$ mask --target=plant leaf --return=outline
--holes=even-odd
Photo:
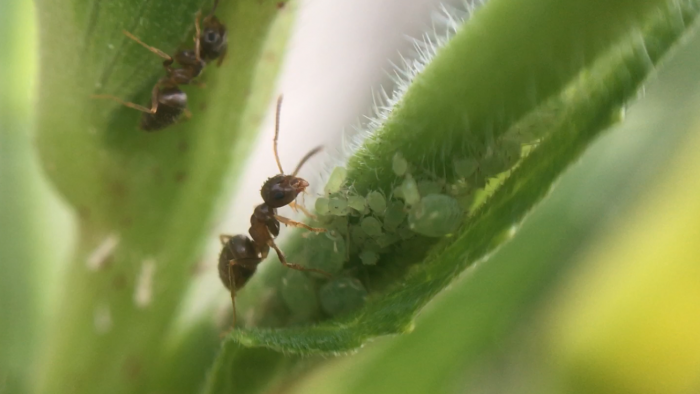
[[[38,111],[38,146],[45,169],[55,186],[78,214],[81,228],[80,243],[64,288],[63,301],[43,360],[46,373],[39,385],[45,393],[73,392],[77,381],[85,392],[137,392],[149,389],[159,391],[151,380],[166,344],[162,340],[188,284],[203,241],[222,194],[227,176],[238,172],[267,106],[295,10],[295,3],[246,1],[222,1],[216,15],[228,26],[229,50],[221,69],[212,65],[205,70],[206,89],[186,88],[193,118],[153,134],[136,130],[140,113],[112,102],[89,99],[92,93],[110,94],[137,103],[148,103],[151,88],[163,72],[160,59],[123,35],[125,29],[152,45],[172,54],[180,46],[191,46],[195,12],[203,6],[205,14],[212,4],[193,0],[118,1],[40,0],[37,5],[40,33],[41,66]],[[146,286],[151,297],[135,301],[141,275],[150,270],[152,275]],[[94,254],[111,243],[111,251],[103,256]]]
[[[561,317],[580,313],[581,298],[599,295],[601,286],[581,286],[583,293],[571,298],[571,280],[586,278],[587,266],[581,259],[598,241],[608,241],[608,234],[629,234],[618,227],[638,216],[638,202],[659,190],[666,199],[670,191],[694,196],[681,188],[658,187],[668,181],[669,165],[676,161],[677,154],[693,138],[700,93],[694,81],[700,66],[700,37],[696,33],[660,71],[657,78],[645,86],[645,97],[630,108],[628,118],[608,135],[602,136],[588,149],[577,164],[561,176],[550,196],[526,218],[517,234],[485,263],[473,267],[417,317],[415,331],[410,334],[373,343],[357,355],[344,358],[314,372],[293,389],[293,393],[315,392],[404,394],[434,392],[575,392],[556,386],[562,379],[561,366],[566,365],[562,350],[571,347],[560,338],[598,325],[609,329],[616,326],[617,318],[572,322]],[[600,265],[622,270],[626,279],[634,269],[619,267],[625,261],[637,267],[637,260],[628,259]],[[610,377],[629,368],[607,368],[603,375],[607,381],[596,390],[608,385]],[[596,357],[601,356],[600,347],[587,346],[588,341],[575,341]],[[645,330],[626,327],[626,337]],[[610,302],[607,298],[593,307],[597,312]],[[572,325],[555,333],[552,327],[561,327],[568,322]],[[575,382],[589,382],[597,377],[591,375]],[[693,170],[685,165],[683,174],[686,178]],[[618,289],[618,278],[608,283]],[[641,295],[628,300],[649,300]],[[638,227],[648,231],[653,228],[646,224]],[[655,212],[655,208],[650,206],[642,211]],[[654,349],[668,349],[664,346],[650,346]],[[603,261],[598,255],[593,264]],[[639,356],[639,360],[656,360]],[[590,368],[579,368],[586,374]]]
[[[533,9],[523,10],[530,5],[494,0],[475,16],[435,58],[415,80],[377,135],[372,137],[349,162],[348,180],[361,192],[377,188],[388,194],[395,179],[391,169],[392,152],[399,151],[412,163],[429,162],[450,180],[452,158],[465,156],[460,147],[486,146],[524,115],[535,116],[534,126],[546,131],[544,140],[518,165],[495,193],[462,227],[454,237],[436,244],[422,263],[411,268],[410,272],[386,291],[371,295],[365,307],[350,316],[306,327],[236,330],[229,336],[231,345],[261,346],[288,353],[327,353],[352,351],[372,337],[403,332],[410,330],[415,313],[465,268],[488,255],[504,241],[533,206],[545,196],[560,173],[579,156],[601,131],[617,120],[624,105],[632,97],[659,60],[687,29],[697,14],[697,1],[646,3],[608,2],[604,5],[578,2],[574,4],[539,2]],[[562,54],[545,59],[554,62],[545,69],[542,54],[536,47],[560,49]],[[516,15],[521,21],[513,21],[505,30],[494,14],[502,12],[506,16]],[[544,4],[549,8],[542,20],[524,18]],[[469,116],[468,133],[461,134],[454,131],[465,113]],[[518,22],[535,28],[534,37],[521,31]],[[391,265],[408,256],[404,254],[379,264]],[[597,15],[600,7],[612,7],[613,14]],[[529,85],[537,87],[534,98],[526,100]],[[569,33],[571,25],[581,27],[575,40]],[[570,67],[582,52],[588,61]],[[499,55],[491,68],[485,61],[495,53]],[[569,86],[565,83],[580,69],[581,74]],[[546,102],[542,101],[558,90],[562,94]],[[502,66],[510,71],[487,75]],[[494,35],[494,45],[480,40]],[[597,17],[587,27],[583,19]],[[549,114],[545,120],[535,117],[540,113]],[[641,10],[645,7],[654,11],[647,14]],[[487,29],[500,27],[498,33]],[[570,40],[568,47],[561,39]]]

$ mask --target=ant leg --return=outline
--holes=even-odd
[[[200,62],[201,57],[200,56],[200,46],[201,30],[200,26],[201,10],[200,10],[196,12],[195,21],[195,57],[198,63],[199,62]]]
[[[218,68],[219,67],[222,65],[227,53],[226,49],[219,57],[216,64]]]
[[[160,92],[160,86],[159,88],[160,82],[153,87],[151,97],[151,106],[150,113],[154,114],[158,111],[157,110],[159,102]]]
[[[317,216],[308,211],[304,206],[304,205],[296,203],[297,202],[293,201],[292,202],[288,204],[290,208],[296,211],[297,209],[302,211],[303,214],[308,217],[312,219],[317,219]]]
[[[235,283],[232,266],[237,262],[234,260],[230,260],[228,268],[229,281],[230,297],[231,297],[233,314],[232,329],[236,327],[236,314],[235,297],[236,293],[235,288]]]
[[[199,81],[194,80],[189,82],[190,85],[193,85],[199,88],[204,88],[206,87],[206,83]]]
[[[328,230],[324,228],[318,228],[312,227],[303,223],[292,220],[288,218],[277,215],[274,215],[275,219],[276,219],[287,226],[302,228],[318,233],[325,232]]]
[[[125,30],[121,31],[129,38],[135,41],[146,48],[147,49],[158,56],[172,63],[173,59],[171,56],[164,52],[154,47],[148,45],[129,32]]]
[[[138,110],[142,112],[149,113],[154,113],[151,109],[131,102],[127,102],[115,96],[102,94],[100,95],[91,95],[90,97],[94,99],[110,99],[130,108]]]
[[[325,271],[318,269],[304,267],[298,264],[290,263],[287,261],[285,256],[281,250],[276,245],[273,240],[269,240],[268,245],[273,248],[276,252],[281,263],[288,268],[295,269],[295,270],[313,272],[319,273],[325,276],[330,279],[332,276],[331,274]]]

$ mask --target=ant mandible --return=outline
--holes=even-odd
[[[278,236],[280,228],[280,223],[290,226],[303,228],[318,233],[327,231],[322,228],[315,228],[299,222],[277,215],[277,208],[289,205],[294,208],[303,208],[294,202],[299,193],[303,193],[309,185],[307,181],[296,176],[303,165],[307,160],[321,150],[321,146],[314,148],[303,157],[291,175],[285,175],[281,165],[277,149],[282,95],[277,102],[274,144],[274,154],[280,173],[268,179],[261,188],[261,193],[264,203],[257,206],[250,219],[249,237],[243,234],[233,236],[227,235],[221,235],[220,240],[223,246],[219,259],[218,267],[219,275],[223,283],[230,291],[233,310],[233,328],[236,323],[235,295],[237,290],[241,289],[256,271],[257,267],[268,255],[270,248],[274,249],[281,263],[286,267],[302,271],[316,272],[331,278],[330,274],[322,270],[304,267],[298,264],[288,262],[284,254],[274,242],[274,238]]]
[[[146,131],[154,131],[162,129],[175,123],[183,113],[190,116],[187,106],[187,95],[178,86],[197,82],[193,80],[199,76],[207,64],[212,61],[218,59],[217,65],[221,64],[225,56],[227,48],[227,34],[226,27],[213,15],[220,0],[216,0],[209,15],[202,20],[203,28],[200,28],[201,11],[197,12],[195,19],[195,49],[178,50],[173,57],[162,51],[145,43],[129,32],[123,31],[125,35],[150,51],[164,59],[163,66],[166,71],[166,76],[160,79],[153,88],[151,94],[151,104],[150,108],[130,102],[124,101],[117,97],[110,95],[93,95],[92,98],[107,99],[113,100],[126,106],[143,112],[139,127]],[[178,63],[182,68],[172,68],[173,63]]]

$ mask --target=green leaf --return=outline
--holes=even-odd
[[[80,243],[63,288],[63,300],[42,360],[43,375],[39,385],[44,393],[74,392],[77,386],[85,392],[122,392],[159,391],[154,373],[168,344],[163,340],[187,286],[201,247],[225,190],[239,170],[267,107],[296,7],[294,2],[222,1],[216,14],[228,27],[229,51],[221,68],[211,65],[204,71],[205,88],[185,87],[193,117],[160,132],[146,133],[136,129],[141,113],[110,101],[90,99],[90,94],[109,94],[141,104],[148,104],[152,86],[163,73],[162,60],[122,34],[124,29],[167,53],[192,45],[195,12],[202,7],[205,14],[211,6],[211,0],[202,5],[199,0],[116,1],[42,0],[37,2],[41,61],[38,112],[38,146],[47,175],[79,216]],[[152,296],[135,302],[140,276],[153,272],[145,286]],[[102,257],[94,253],[111,244],[111,250]]]
[[[36,158],[31,148],[31,134],[32,118],[30,90],[32,71],[33,52],[23,50],[33,44],[35,32],[26,26],[31,26],[31,3],[3,2],[0,6],[0,36],[15,38],[0,42],[0,61],[3,65],[0,81],[0,139],[0,231],[0,319],[0,349],[0,379],[2,390],[12,393],[28,392],[31,360],[31,356],[34,351],[38,332],[36,323],[39,317],[39,283],[36,279],[46,267],[30,263],[47,258],[42,216],[47,213],[42,206],[46,201],[38,181],[40,174]]]
[[[592,327],[614,328],[623,312],[610,319],[595,320],[599,324],[588,324],[561,317],[580,314],[581,298],[600,297],[601,286],[581,286],[581,294],[571,297],[571,281],[586,280],[588,267],[581,259],[599,242],[610,244],[608,235],[623,236],[630,234],[623,225],[639,218],[638,200],[646,200],[649,193],[661,192],[665,201],[671,190],[693,196],[688,190],[660,188],[669,179],[668,174],[679,150],[686,149],[689,141],[696,140],[697,107],[700,103],[698,85],[693,83],[700,68],[700,36],[694,35],[645,88],[645,97],[630,107],[626,120],[594,143],[575,166],[562,175],[551,195],[526,218],[516,235],[484,264],[477,265],[455,283],[416,319],[416,329],[412,334],[376,341],[354,356],[344,358],[312,373],[291,392],[372,393],[526,392],[549,393],[574,392],[557,386],[562,380],[561,366],[570,367],[562,355],[573,343],[560,340]],[[592,365],[601,368],[599,363],[585,365],[577,371],[588,376],[575,382],[584,384],[601,376],[606,382],[590,392],[605,392],[605,387],[619,389],[609,384],[610,380],[628,371],[632,360],[618,352],[612,357],[625,367],[608,368],[600,375],[590,374]],[[619,271],[622,277],[608,280],[609,285],[619,290],[619,285],[634,269],[619,267],[623,264],[638,266],[637,260],[626,259],[602,264],[597,253],[589,266],[604,265]],[[626,299],[641,302],[645,315],[650,308],[648,295],[639,294]],[[601,355],[600,347],[590,346],[590,341],[576,341],[591,354]],[[625,336],[647,331],[649,325],[626,327]],[[638,346],[639,351],[671,349],[648,340],[649,346]],[[610,300],[606,298],[593,306],[596,311],[604,310]],[[693,168],[685,167],[682,173],[686,178],[693,173]],[[642,360],[664,365],[652,358],[638,357]],[[657,207],[644,207],[642,211],[653,213]],[[652,231],[654,227],[645,224],[637,227]],[[561,330],[568,322],[576,329]],[[687,320],[680,318],[677,323],[687,326]],[[670,261],[658,261],[665,268]]]
[[[444,174],[448,182],[454,180],[451,165],[458,158],[482,160],[501,138],[529,126],[545,137],[512,171],[500,187],[465,223],[455,235],[436,244],[427,240],[412,241],[412,250],[397,253],[378,264],[387,266],[384,280],[390,284],[387,290],[374,292],[362,310],[348,316],[305,327],[236,330],[230,335],[229,346],[261,346],[288,353],[327,353],[352,351],[372,337],[410,331],[414,314],[466,267],[486,257],[505,240],[533,206],[546,195],[557,178],[605,128],[618,119],[626,102],[632,98],[659,60],[688,29],[697,14],[698,2],[561,2],[517,3],[493,0],[477,13],[435,57],[415,79],[382,126],[348,162],[348,182],[361,194],[368,190],[381,190],[388,196],[396,179],[392,172],[393,152],[399,151],[415,169],[425,162],[435,173]],[[402,278],[390,269],[423,260]],[[290,257],[300,248],[302,240],[288,248]],[[240,298],[255,296],[255,291]],[[301,253],[295,261],[303,261]]]

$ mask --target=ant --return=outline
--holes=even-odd
[[[244,286],[256,271],[257,267],[268,255],[270,248],[274,249],[281,263],[288,268],[303,271],[317,272],[331,278],[331,274],[319,269],[307,268],[300,265],[288,262],[284,254],[274,242],[279,233],[281,222],[287,226],[298,227],[318,233],[325,232],[325,228],[315,228],[299,222],[277,215],[277,208],[288,205],[293,208],[303,208],[294,202],[299,193],[304,192],[309,185],[307,181],[296,176],[305,162],[321,150],[322,146],[317,147],[308,152],[301,160],[291,175],[285,175],[281,165],[277,149],[282,95],[277,102],[274,144],[274,154],[280,173],[268,179],[261,188],[261,195],[264,202],[256,207],[250,219],[249,237],[243,234],[233,236],[227,235],[220,235],[220,240],[223,246],[219,259],[218,267],[219,275],[223,283],[230,291],[233,308],[233,328],[236,323],[235,292]]]
[[[187,107],[187,95],[178,86],[191,83],[201,85],[193,79],[198,77],[209,62],[218,59],[217,65],[221,65],[227,51],[227,34],[226,27],[213,15],[220,0],[216,0],[211,11],[202,21],[203,28],[200,27],[201,10],[197,12],[195,19],[195,49],[178,50],[173,57],[162,51],[146,44],[128,31],[122,31],[126,36],[160,57],[164,59],[163,66],[166,72],[166,76],[161,78],[152,89],[150,108],[133,103],[124,101],[117,97],[110,95],[93,95],[92,98],[105,99],[110,99],[129,107],[143,112],[139,127],[146,131],[156,131],[174,124],[184,112],[189,119],[191,115]],[[173,63],[181,64],[182,68],[172,68]]]

